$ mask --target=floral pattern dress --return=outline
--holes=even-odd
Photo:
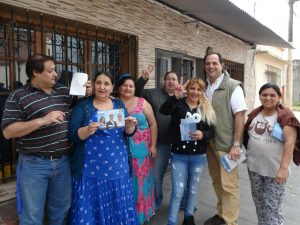
[[[129,138],[129,148],[131,153],[132,161],[132,176],[133,182],[134,196],[136,203],[136,208],[138,216],[139,223],[142,224],[149,221],[154,214],[155,210],[154,180],[153,168],[153,160],[150,155],[150,129],[147,122],[146,117],[143,111],[143,105],[144,99],[139,97],[136,107],[128,113],[137,119],[138,123],[137,130],[133,137]]]

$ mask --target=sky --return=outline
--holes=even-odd
[[[288,0],[229,0],[245,11],[261,23],[271,29],[285,40],[288,41],[288,29],[289,13],[289,9]],[[293,30],[293,45],[295,48],[293,51],[293,59],[300,59],[300,0],[299,0],[294,3]]]

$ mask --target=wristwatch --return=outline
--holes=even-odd
[[[236,141],[235,141],[232,146],[235,147],[240,147],[240,143]]]

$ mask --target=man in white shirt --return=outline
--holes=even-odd
[[[240,156],[240,145],[242,141],[242,137],[244,125],[246,106],[243,90],[239,81],[232,79],[228,73],[223,70],[223,59],[220,53],[210,52],[204,57],[205,70],[207,77],[207,84],[208,82],[206,93],[213,106],[217,117],[217,121],[215,129],[215,138],[210,142],[210,146],[207,150],[207,156],[209,172],[212,178],[214,189],[218,199],[217,207],[218,213],[206,221],[203,225],[237,225],[240,208],[240,203],[238,182],[238,170],[236,168],[229,173],[225,171],[221,164],[221,157],[225,154],[229,154],[229,159],[237,160]]]

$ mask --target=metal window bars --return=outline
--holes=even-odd
[[[7,5],[0,3],[0,82],[6,90],[11,91],[25,83],[28,78],[25,73],[25,67],[28,57],[36,53],[42,53],[53,57],[56,65],[57,72],[60,76],[58,81],[66,85],[70,85],[71,77],[74,72],[83,72],[88,73],[91,77],[97,72],[103,70],[107,70],[117,79],[121,73],[130,73],[136,76],[137,66],[137,37],[133,35],[111,30],[106,28],[99,27],[79,21],[73,21],[58,17]],[[15,142],[13,141],[8,144],[9,148],[4,151],[2,146],[0,152],[0,182],[15,175],[15,168],[17,155],[15,149]]]

